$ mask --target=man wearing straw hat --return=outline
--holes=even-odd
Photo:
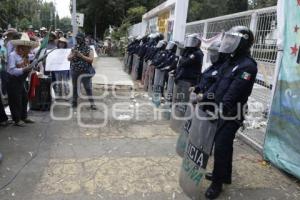
[[[18,34],[17,30],[13,28],[10,28],[2,35],[7,38],[7,42],[6,46],[7,52],[8,57],[12,51],[13,52],[14,51],[14,47],[11,43],[11,40],[16,39],[16,38]]]
[[[11,41],[15,48],[15,50],[10,54],[8,64],[7,70],[8,74],[8,99],[9,105],[11,112],[12,118],[16,126],[23,126],[27,123],[33,123],[33,121],[28,118],[27,111],[27,107],[28,101],[27,92],[25,86],[26,79],[28,75],[32,68],[29,64],[30,57],[30,53],[31,49],[38,46],[38,42],[31,41],[27,33],[23,33],[20,39]]]

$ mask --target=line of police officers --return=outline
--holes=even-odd
[[[175,86],[179,81],[184,81],[190,84],[190,91],[196,98],[191,101],[197,102],[206,102],[213,103],[217,106],[203,106],[203,109],[212,113],[218,113],[219,126],[214,141],[214,167],[213,172],[206,175],[206,178],[212,182],[204,195],[209,199],[216,199],[222,191],[223,184],[231,184],[232,180],[232,169],[233,143],[236,133],[242,124],[245,112],[243,112],[254,85],[257,73],[257,64],[250,54],[250,50],[254,42],[254,36],[252,32],[249,28],[242,26],[236,26],[224,34],[222,41],[213,42],[208,49],[208,56],[213,64],[202,73],[203,54],[200,48],[201,44],[201,40],[197,34],[190,35],[186,38],[183,52],[176,56],[177,42],[171,41],[167,44],[163,39],[162,34],[152,34],[148,36],[135,38],[129,45],[127,50],[129,55],[139,54],[141,64],[145,61],[149,63],[147,68],[146,75],[151,65],[155,67],[156,74],[158,70],[163,72],[163,81],[157,82],[153,77],[148,81],[152,83],[155,92],[161,93],[165,87],[164,83],[168,76],[169,72],[173,72],[175,76]],[[139,70],[139,77],[143,77],[143,70]]]

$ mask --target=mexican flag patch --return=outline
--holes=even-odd
[[[246,72],[244,72],[241,77],[243,79],[249,81],[251,80],[251,74]]]

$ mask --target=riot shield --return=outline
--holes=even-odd
[[[192,122],[192,125],[188,139],[185,151],[179,179],[180,185],[186,195],[193,199],[200,199],[203,195],[200,191],[200,184],[202,180],[205,175],[208,161],[213,145],[215,135],[217,131],[218,124],[216,120],[207,120],[212,117],[197,106],[195,112]]]
[[[183,119],[179,119],[184,117],[187,107],[186,105],[189,101],[189,88],[191,87],[191,83],[183,80],[179,80],[177,84],[176,83],[174,88],[173,95],[173,101],[171,118],[171,122],[170,126],[172,130],[180,134],[181,128],[185,122]]]
[[[175,81],[175,78],[173,73],[169,73],[167,88],[165,95],[166,101],[168,102],[172,102],[173,97],[173,93]]]
[[[132,70],[131,75],[133,80],[137,80],[138,79],[139,69],[140,63],[140,59],[138,55],[134,54],[134,61]]]
[[[142,84],[145,86],[146,73],[147,71],[148,64],[145,60],[143,63],[142,81]]]
[[[153,82],[155,70],[155,66],[151,65],[147,68],[149,68],[148,75],[148,95],[151,96],[153,91],[152,88],[153,90]]]
[[[188,106],[185,114],[186,121],[183,125],[182,129],[181,127],[181,132],[178,138],[176,146],[176,151],[179,156],[183,158],[184,157],[184,153],[186,148],[186,145],[190,131],[193,117],[194,115],[194,106],[191,104],[192,105]]]
[[[128,52],[125,52],[125,53],[123,61],[123,68],[125,72],[127,67],[129,57]]]
[[[165,71],[161,71],[160,69],[155,69],[154,81],[153,88],[153,93],[152,100],[155,105],[158,106],[160,105],[161,98],[163,90],[164,85]]]
[[[134,61],[134,57],[133,54],[129,54],[128,62],[127,63],[126,72],[129,74],[131,74],[133,62]]]

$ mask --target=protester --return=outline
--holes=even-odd
[[[1,48],[2,56],[2,68],[3,68],[1,72],[2,90],[2,92],[5,96],[7,93],[7,87],[8,75],[6,69],[7,71],[7,65],[6,67],[9,57],[9,55],[13,52],[15,48],[13,44],[12,45],[11,40],[19,38],[19,34],[16,29],[12,28],[10,28],[2,35],[7,38],[5,39],[3,48]]]
[[[56,93],[59,97],[59,98],[67,96],[69,92],[68,82],[69,80],[69,70],[65,70],[61,71],[53,71],[54,76],[57,83],[55,89],[56,89]],[[57,47],[59,49],[67,49],[68,45],[68,42],[66,38],[62,37],[58,40]]]
[[[7,38],[6,41],[7,56],[9,56],[11,52],[12,53],[14,51],[14,47],[11,42],[11,40],[16,39],[18,37],[19,37],[17,30],[13,28],[10,28],[2,35]]]
[[[196,85],[200,79],[202,70],[203,54],[200,48],[201,44],[201,40],[199,39],[197,34],[192,34],[187,37],[185,43],[185,49],[182,56],[181,57],[176,73],[175,82],[177,82],[181,80],[188,82],[192,85]]]
[[[49,42],[48,40],[47,50],[49,50],[53,49],[57,47],[57,45],[56,41],[57,37],[55,32],[51,32],[49,36]]]
[[[27,31],[28,36],[31,38],[35,37],[35,33],[33,29],[33,26],[31,25],[29,25]]]
[[[258,70],[257,68],[257,64],[250,54],[250,49],[254,42],[254,36],[252,32],[248,27],[238,26],[233,28],[228,32],[226,33],[223,40],[219,51],[220,53],[231,54],[230,58],[223,64],[220,70],[221,75],[218,79],[210,88],[207,92],[207,94],[213,94],[214,101],[218,107],[220,116],[218,130],[214,140],[215,144],[214,153],[214,167],[212,176],[207,178],[212,180],[212,183],[206,191],[205,196],[209,199],[214,199],[218,198],[222,191],[223,184],[231,184],[232,180],[232,168],[233,146],[233,142],[237,131],[240,127],[244,119],[244,108],[252,91]]]
[[[73,100],[72,105],[75,109],[76,108],[78,104],[78,97],[80,90],[81,83],[82,83],[85,89],[87,95],[88,95],[91,106],[89,107],[93,110],[97,109],[94,102],[92,88],[92,77],[95,73],[95,71],[92,65],[94,57],[94,53],[92,49],[85,43],[85,35],[82,33],[78,33],[76,36],[76,41],[77,43],[75,47],[73,48],[71,53],[68,58],[71,63],[71,69],[73,88]]]
[[[7,87],[9,107],[10,107],[12,118],[16,126],[23,126],[27,123],[34,123],[34,121],[28,118],[27,107],[28,101],[27,92],[25,88],[26,79],[29,73],[32,69],[29,64],[30,60],[30,50],[38,45],[38,42],[31,41],[27,33],[23,33],[20,39],[11,41],[14,46],[15,46],[15,50],[10,54],[8,64],[8,70],[7,68],[8,76],[8,85]]]
[[[40,37],[42,41],[45,37],[47,33],[47,29],[45,27],[41,27],[40,30]]]

